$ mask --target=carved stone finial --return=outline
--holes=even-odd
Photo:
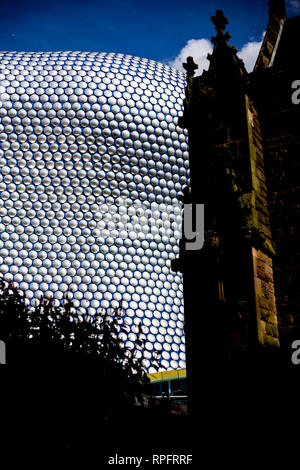
[[[229,22],[227,18],[224,16],[224,12],[221,10],[217,10],[216,13],[216,15],[211,17],[211,20],[215,26],[216,31],[219,32],[224,31],[226,27],[226,26]]]
[[[193,77],[195,73],[195,70],[198,69],[198,65],[194,63],[194,61],[193,57],[189,56],[187,59],[186,63],[183,63],[183,66],[187,73],[187,77]]]

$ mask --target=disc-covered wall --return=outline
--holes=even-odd
[[[119,54],[68,52],[42,53],[10,53],[0,53],[0,271],[6,279],[14,279],[29,299],[51,293],[58,303],[67,291],[71,293],[75,306],[88,309],[92,315],[101,307],[117,306],[122,299],[131,328],[126,339],[129,345],[136,340],[135,324],[141,320],[147,337],[146,354],[150,359],[153,349],[162,350],[163,366],[169,369],[185,368],[185,361],[182,277],[170,270],[170,260],[178,255],[181,232],[181,211],[178,195],[188,181],[187,135],[177,125],[178,116],[182,115],[185,81],[183,74],[167,66],[150,60]]]

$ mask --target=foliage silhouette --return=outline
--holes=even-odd
[[[68,293],[58,307],[52,298],[42,298],[31,305],[23,292],[12,282],[0,280],[0,339],[5,341],[7,348],[7,367],[10,372],[11,389],[10,400],[13,400],[15,412],[22,421],[30,420],[36,440],[44,439],[38,430],[43,429],[44,436],[55,431],[56,439],[64,446],[67,441],[76,444],[90,438],[88,433],[82,433],[97,422],[103,435],[109,435],[107,430],[115,420],[122,421],[122,416],[129,413],[136,398],[145,391],[149,382],[144,357],[145,336],[141,324],[134,324],[129,328],[122,304],[117,308],[101,309],[93,315],[75,308]],[[126,347],[123,335],[131,330],[136,336],[133,348]],[[150,363],[157,371],[160,367],[158,351],[154,351]]]

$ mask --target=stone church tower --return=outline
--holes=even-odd
[[[187,73],[187,82],[184,114],[178,125],[188,130],[190,159],[190,189],[186,191],[182,199],[186,210],[192,206],[195,215],[197,204],[204,204],[204,244],[201,250],[187,249],[187,240],[182,237],[180,257],[173,262],[173,269],[183,272],[186,327],[188,384],[195,395],[199,374],[208,381],[216,372],[219,376],[226,370],[277,358],[281,341],[285,345],[284,329],[278,326],[285,325],[288,318],[295,323],[299,316],[299,293],[296,288],[296,274],[299,270],[299,230],[296,219],[299,214],[299,161],[299,110],[291,101],[291,81],[300,77],[294,76],[290,52],[300,17],[286,19],[284,0],[270,0],[269,5],[270,22],[253,72],[247,73],[243,61],[237,57],[237,49],[229,44],[230,34],[225,31],[228,20],[220,9],[212,18],[217,34],[212,39],[215,48],[209,57],[210,67],[198,77],[194,77],[197,66],[190,56],[184,65]]]

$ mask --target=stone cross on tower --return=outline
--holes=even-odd
[[[194,63],[194,61],[193,57],[189,56],[188,58],[187,56],[187,62],[185,63],[183,63],[183,67],[186,71],[187,73],[187,77],[190,78],[194,76],[195,72],[198,68],[198,65]]]
[[[216,16],[212,16],[211,19],[211,20],[215,26],[215,28],[218,33],[220,32],[224,32],[225,29],[227,24],[229,23],[228,19],[224,16],[224,12],[220,9],[216,11]]]

